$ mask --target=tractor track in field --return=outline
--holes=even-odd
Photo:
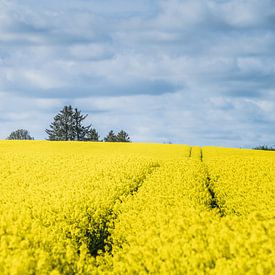
[[[122,199],[121,197],[116,198],[112,207],[108,210],[106,214],[102,216],[101,221],[96,229],[91,232],[87,229],[85,236],[88,241],[88,248],[91,256],[95,257],[101,253],[112,253],[112,248],[111,235],[110,231],[114,228],[114,224],[117,218],[117,214],[114,210],[115,205],[122,204],[129,198],[136,195],[146,180],[153,174],[157,171],[160,165],[154,165],[149,172],[149,173],[137,180],[136,185],[131,188],[127,193],[122,195]],[[209,174],[207,165],[203,161],[204,158],[202,148],[200,148],[200,152],[193,150],[191,146],[189,157],[194,158],[202,162],[207,175],[205,179],[205,186],[211,198],[209,205],[209,209],[216,209],[221,217],[223,216],[222,211],[218,203],[217,197],[214,190],[212,181]],[[194,155],[191,154],[194,153]]]
[[[220,216],[223,217],[224,215],[224,214],[218,202],[217,197],[215,191],[213,187],[213,182],[210,176],[207,164],[203,161],[204,157],[202,148],[200,146],[200,154],[199,158],[198,157],[195,159],[200,159],[201,162],[203,163],[207,176],[205,180],[205,185],[209,194],[211,195],[210,209],[217,209]],[[192,159],[192,148],[191,146],[190,152],[190,156]]]
[[[122,204],[129,198],[136,195],[144,183],[151,175],[157,171],[160,166],[161,165],[157,164],[152,166],[150,171],[145,176],[141,177],[136,181],[136,185],[131,188],[128,192],[117,197],[114,202],[111,208],[107,210],[106,214],[102,215],[100,221],[95,228],[91,232],[88,228],[85,233],[85,238],[87,241],[87,245],[90,255],[94,257],[98,256],[101,253],[111,253],[112,249],[112,244],[110,241],[111,234],[110,232],[113,227],[117,217],[117,213],[115,213],[114,208],[117,204]]]

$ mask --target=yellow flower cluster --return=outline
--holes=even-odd
[[[178,273],[196,273],[199,267],[205,265],[205,269],[212,265],[211,259],[206,250],[205,235],[205,226],[213,219],[212,214],[208,209],[211,202],[211,198],[205,186],[206,171],[202,163],[198,161],[189,159],[178,161],[171,161],[164,164],[143,183],[137,194],[129,199],[117,209],[117,216],[114,223],[110,241],[113,245],[112,249],[112,253],[109,258],[105,255],[104,259],[109,270],[117,274],[136,274],[148,272],[161,274]],[[102,265],[105,271],[107,266]],[[208,259],[203,259],[205,254]],[[206,261],[204,264],[201,259]]]
[[[212,147],[205,147],[203,150],[204,162],[208,167],[211,186],[216,195],[217,202],[224,214],[245,215],[255,212],[264,213],[269,216],[273,216],[275,213],[275,153],[267,151],[256,151],[241,149],[231,149]]]
[[[190,149],[177,145],[172,146],[173,150],[167,150],[168,145],[164,146],[141,144],[135,147],[130,144],[82,143],[72,142],[0,141],[0,237],[0,274],[15,274],[48,272],[57,271],[62,273],[81,272],[89,265],[93,267],[94,257],[105,245],[104,241],[108,234],[108,220],[112,213],[112,209],[115,204],[134,192],[150,173],[159,167],[159,162],[163,159],[173,159],[188,155]]]
[[[273,274],[275,265],[274,245],[275,237],[274,189],[275,173],[270,171],[274,165],[275,154],[259,155],[247,150],[242,159],[242,150],[238,156],[238,151],[228,149],[206,148],[199,154],[199,148],[195,147],[191,151],[191,158],[180,161],[168,162],[163,165],[145,181],[137,194],[122,205],[119,209],[110,241],[114,245],[109,258],[104,257],[105,265],[103,269],[118,274],[148,273],[168,274],[172,273],[195,274]],[[242,207],[246,204],[250,211],[248,216]],[[227,201],[226,210],[224,205],[220,205],[221,201]],[[203,162],[198,161],[201,154],[203,158]],[[264,203],[264,195],[269,200]],[[251,162],[255,161],[255,165],[251,167]],[[241,168],[246,166],[247,172]],[[236,211],[239,204],[240,212]]]
[[[275,196],[275,154],[236,149],[226,149],[214,147],[191,147],[184,145],[115,143],[23,141],[0,141],[0,274],[137,274],[141,273],[184,274],[272,274],[275,266],[274,244],[275,240],[275,215],[274,210]]]
[[[202,158],[202,151],[200,146],[192,146],[190,152],[190,157],[194,159],[201,160]]]

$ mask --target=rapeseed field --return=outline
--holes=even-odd
[[[0,274],[201,274],[275,274],[275,153],[240,149],[162,144],[22,141],[0,141]]]

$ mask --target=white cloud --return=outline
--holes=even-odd
[[[47,89],[59,88],[57,87],[62,86],[62,82],[61,82],[53,76],[46,75],[45,73],[37,71],[32,70],[30,71],[25,71],[23,72],[23,76],[26,80],[29,83],[37,88],[48,90]]]
[[[74,104],[88,112],[92,120],[103,136],[110,128],[118,129],[125,128],[138,141],[170,141],[197,144],[210,144],[239,146],[273,142],[274,131],[270,131],[274,118],[275,93],[274,68],[274,5],[272,0],[256,1],[175,0],[149,1],[144,0],[134,2],[123,0],[113,1],[40,1],[28,0],[23,3],[19,1],[0,1],[0,109],[5,115],[1,121],[0,136],[4,137],[16,127],[31,127],[34,136],[41,138],[45,137],[43,132],[53,116],[57,112],[66,104]]]
[[[112,54],[110,47],[97,43],[88,43],[90,44],[80,45],[75,45],[71,46],[69,50],[73,58],[78,59],[90,60],[91,59],[99,60],[103,58],[110,58],[110,57]]]

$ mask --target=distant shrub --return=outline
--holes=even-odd
[[[257,150],[262,150],[275,151],[275,148],[274,147],[270,147],[266,145],[262,145],[258,146],[252,149]]]
[[[14,131],[6,138],[9,140],[32,140],[34,139],[30,134],[28,130],[22,129],[18,129]]]

